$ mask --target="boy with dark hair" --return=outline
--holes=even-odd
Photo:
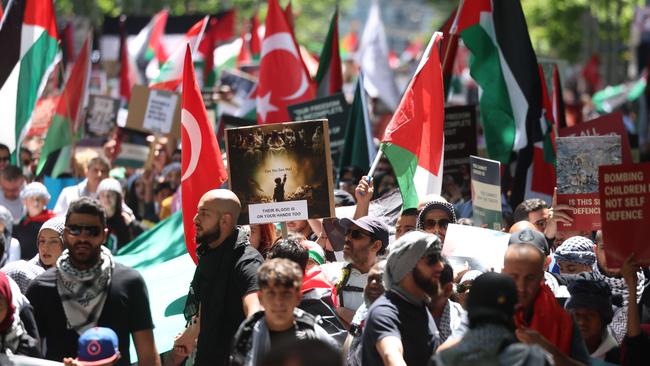
[[[258,271],[259,299],[265,310],[257,312],[241,324],[234,338],[233,346],[230,356],[230,365],[256,365],[271,348],[300,339],[320,339],[336,347],[336,343],[320,326],[316,318],[309,314],[297,308],[301,298],[302,272],[299,266],[293,261],[282,258],[273,258],[261,265]]]

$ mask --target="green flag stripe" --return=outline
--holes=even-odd
[[[500,62],[499,51],[486,31],[479,24],[464,30],[461,34],[463,40],[472,52],[470,59],[470,73],[484,91],[480,100],[480,106],[481,120],[483,124],[489,158],[505,163],[509,163],[515,139],[516,127],[510,99]]]
[[[417,208],[419,204],[419,200],[414,181],[415,174],[418,164],[418,160],[416,156],[409,151],[397,145],[390,143],[381,143],[380,148],[389,160],[397,178],[403,202],[403,210],[411,208]]]
[[[49,36],[48,32],[43,32],[33,45],[25,54],[21,60],[17,94],[16,121],[16,146],[20,146],[20,140],[21,136],[31,120],[33,110],[37,99],[49,73],[52,69],[52,65],[56,59],[58,48],[57,41]]]
[[[37,175],[40,174],[47,160],[48,155],[66,146],[71,144],[72,140],[71,131],[69,125],[69,120],[61,115],[55,114],[52,118],[52,122],[47,132],[37,169]]]

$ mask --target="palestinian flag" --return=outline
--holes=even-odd
[[[339,50],[338,23],[338,9],[336,9],[332,17],[327,35],[324,42],[319,61],[319,66],[315,78],[317,85],[317,98],[333,95],[338,92],[342,91],[343,82],[341,64],[341,60]]]
[[[402,98],[400,103],[384,133],[380,147],[382,151],[388,158],[396,174],[403,201],[403,209],[418,208],[419,198],[433,193],[440,194],[442,181],[444,138],[443,128],[444,122],[444,91],[440,58],[438,48],[438,44],[442,36],[442,33],[435,33],[423,55],[419,65]]]
[[[80,131],[80,123],[79,116],[86,102],[87,96],[88,83],[90,78],[91,66],[90,56],[92,49],[92,32],[86,39],[67,80],[63,91],[60,97],[50,126],[47,132],[40,158],[36,174],[40,175],[50,155],[62,149],[71,145],[75,136]],[[62,173],[61,169],[68,166],[70,161],[68,159],[63,166],[47,174],[54,177]]]
[[[152,17],[149,22],[128,45],[129,54],[132,64],[137,65],[137,69],[140,75],[140,79],[139,83],[144,84],[145,76],[145,71],[150,62],[155,58],[161,66],[167,59],[168,55],[164,48],[162,41],[163,36],[168,17],[168,10],[164,9]]]
[[[465,44],[472,54],[470,61],[470,74],[482,89],[480,101],[480,111],[489,157],[505,164],[510,162],[512,154],[529,146],[530,139],[537,141],[541,139],[538,128],[541,109],[540,83],[537,66],[537,59],[531,44],[525,18],[519,0],[471,0],[463,3],[458,19],[458,30]]]
[[[185,35],[183,40],[177,47],[165,63],[161,67],[159,75],[150,83],[149,87],[153,89],[159,89],[171,91],[176,91],[181,84],[183,67],[186,45],[189,43],[194,54],[203,36],[206,27],[208,23],[209,16],[207,16],[192,26]]]
[[[260,59],[262,43],[261,44],[259,29],[260,27],[257,12],[255,12],[251,19],[250,42],[250,51],[253,57],[253,60],[257,61]]]
[[[602,114],[606,114],[612,112],[624,104],[635,100],[644,95],[646,89],[648,74],[648,72],[646,68],[639,79],[614,86],[609,86],[595,93],[592,98],[592,101],[597,111]]]
[[[235,23],[236,14],[234,10],[230,10],[218,17],[212,17],[209,22],[208,26],[198,48],[198,50],[203,57],[203,83],[204,87],[211,87],[215,85],[216,79],[218,74],[215,69],[214,52],[216,46],[219,41],[223,41],[231,39],[234,35]]]
[[[0,44],[3,48],[3,53],[0,59],[0,107],[3,117],[3,130],[0,136],[0,143],[5,144],[12,152],[16,150],[31,124],[32,113],[36,102],[44,87],[49,75],[54,69],[60,57],[57,40],[57,31],[54,7],[51,0],[27,0],[23,1],[14,1],[4,17],[4,21],[0,33]]]
[[[126,39],[125,17],[120,17],[120,50],[119,48],[120,55],[120,82],[119,86],[120,96],[122,106],[126,107],[130,101],[132,88],[139,82],[143,84],[138,74],[137,67],[133,60],[129,55],[128,43]]]

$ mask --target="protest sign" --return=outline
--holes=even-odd
[[[328,124],[326,120],[291,122],[230,129],[225,130],[226,147],[228,162],[230,188],[239,198],[242,204],[242,210],[239,220],[240,224],[257,224],[330,217],[334,215],[332,172],[332,163],[329,151],[329,137]]]
[[[150,148],[150,142],[146,139],[150,134],[143,132],[125,128],[122,128],[119,133],[120,139],[117,155],[112,165],[139,168],[144,166],[149,154]]]
[[[145,86],[137,85],[133,87],[126,124],[127,128],[160,135],[170,134],[180,140],[180,125],[181,99],[179,94],[161,90],[149,89]]]
[[[650,235],[650,227],[647,223],[650,216],[650,163],[642,164],[628,164],[612,166],[600,166],[599,171],[599,194],[601,205],[601,213],[603,240],[608,267],[615,268],[620,268],[626,259],[634,252],[637,263],[643,267],[650,265],[650,248],[647,244],[647,240]]]
[[[345,138],[345,127],[349,113],[349,107],[342,93],[317,99],[307,102],[289,106],[288,110],[292,119],[299,120],[327,119],[329,123],[330,135],[330,144],[332,160],[338,162],[343,149]]]
[[[462,199],[466,201],[471,199],[470,182],[470,155],[477,155],[477,148],[476,131],[477,127],[476,106],[455,106],[445,108],[444,135],[445,140],[444,153],[442,195],[451,202],[455,202]]]
[[[619,112],[611,113],[583,123],[577,124],[576,126],[560,129],[557,134],[561,137],[597,136],[606,135],[617,135],[621,137],[622,161],[623,164],[633,163],[630,145],[623,121],[623,115]]]
[[[89,137],[107,137],[112,131],[116,125],[118,112],[120,107],[120,99],[112,98],[106,96],[96,95],[89,95],[89,100],[85,123],[85,134]]]
[[[500,162],[474,156],[470,156],[471,168],[471,179],[473,214],[473,218],[475,225],[481,227],[485,225],[488,228],[495,230],[501,230],[502,226],[501,201],[500,172]]]
[[[591,231],[600,229],[600,199],[598,193],[599,186],[598,173],[599,166],[621,164],[621,137],[614,135],[601,136],[557,137],[557,204],[566,204],[574,208],[572,214],[573,220],[572,224],[558,223],[558,231]]]
[[[492,270],[500,272],[503,267],[503,263],[505,252],[507,248],[510,234],[499,231],[482,228],[473,226],[450,224],[447,229],[445,240],[442,251],[442,255],[449,260],[456,273],[466,269],[471,270],[479,270],[484,272]]]

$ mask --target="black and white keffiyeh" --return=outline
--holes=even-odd
[[[113,270],[115,265],[111,253],[106,247],[102,246],[100,259],[96,265],[86,270],[78,270],[70,263],[68,250],[64,251],[58,259],[56,264],[57,272],[57,290],[61,298],[69,329],[73,329],[80,334],[90,328],[95,327],[106,300]]]

